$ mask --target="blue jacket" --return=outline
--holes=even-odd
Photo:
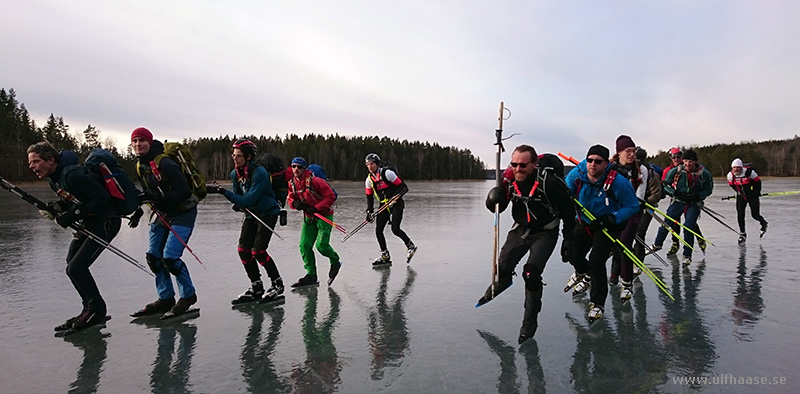
[[[280,207],[275,197],[272,187],[269,174],[263,166],[257,165],[251,161],[245,168],[246,172],[240,179],[237,169],[232,170],[230,176],[233,182],[233,190],[226,190],[224,196],[231,202],[242,206],[249,209],[259,216],[266,215],[278,215],[280,211]],[[246,218],[251,218],[250,214],[246,213]]]
[[[690,173],[686,171],[685,166],[682,164],[669,170],[664,179],[664,189],[667,194],[673,195],[676,190],[686,194],[692,200],[697,201],[701,201],[711,195],[713,190],[713,178],[710,172],[703,166],[699,164],[695,172]]]
[[[609,172],[608,167],[595,184],[588,180],[586,160],[584,160],[569,172],[565,180],[572,196],[574,197],[596,217],[607,215],[614,215],[617,224],[627,220],[641,209],[630,180],[620,175],[614,177],[607,191],[604,189]],[[592,222],[579,211],[578,218],[585,223]]]

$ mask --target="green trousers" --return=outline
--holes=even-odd
[[[308,275],[316,275],[315,255],[312,248],[315,244],[317,249],[321,254],[329,259],[331,265],[335,264],[339,262],[339,256],[330,244],[330,239],[332,226],[321,220],[314,218],[304,217],[304,221],[302,226],[299,244],[301,256],[304,262],[304,267]],[[325,217],[333,222],[333,215],[329,215]]]

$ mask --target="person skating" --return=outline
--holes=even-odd
[[[589,220],[583,212],[578,211],[577,220],[580,224],[574,228],[574,248],[570,262],[576,271],[568,280],[566,292],[572,287],[582,285],[585,292],[586,282],[590,284],[590,301],[588,315],[589,320],[593,321],[602,317],[608,292],[606,263],[614,242],[602,233],[605,228],[611,237],[617,238],[629,218],[641,209],[631,183],[624,177],[609,169],[609,150],[601,145],[594,145],[587,152],[586,159],[578,164],[565,178],[571,195],[594,216],[596,220]]]
[[[665,168],[662,173],[662,181],[668,183],[666,178],[670,170],[683,164],[683,151],[677,147],[673,147],[668,151],[671,161],[670,165]],[[667,253],[668,256],[677,254],[680,247],[680,241],[675,235],[671,235],[672,243],[670,248]],[[704,253],[707,246],[704,240],[698,237],[698,245]],[[675,233],[679,233],[681,228],[680,224],[672,222],[670,225]],[[696,233],[702,236],[702,233],[698,223],[696,223]]]
[[[647,189],[649,174],[646,167],[636,159],[636,146],[630,136],[622,135],[616,139],[616,153],[612,159],[610,169],[629,180],[635,192],[637,199],[644,200]],[[609,282],[613,287],[618,281],[621,285],[620,298],[624,303],[632,298],[632,283],[634,275],[634,261],[622,252],[621,248],[616,246],[612,258],[612,270]],[[640,209],[629,218],[626,225],[621,231],[619,239],[628,249],[633,249],[633,244],[643,211]]]
[[[291,286],[298,287],[318,284],[318,279],[315,260],[315,255],[312,247],[316,245],[317,250],[324,256],[329,259],[330,265],[328,280],[329,286],[338,274],[342,264],[337,253],[330,245],[331,225],[317,218],[314,214],[320,214],[333,222],[334,212],[332,206],[336,199],[335,193],[328,183],[324,180],[314,176],[311,171],[307,169],[307,161],[301,157],[295,157],[291,162],[292,177],[289,183],[289,194],[287,200],[287,204],[294,209],[303,211],[304,215],[299,244],[300,251],[306,274]]]
[[[523,321],[518,338],[520,344],[529,338],[533,337],[538,327],[538,315],[541,309],[543,288],[542,275],[546,264],[557,244],[559,227],[561,221],[563,238],[561,252],[563,262],[568,262],[573,249],[572,245],[574,222],[574,207],[564,181],[551,171],[536,167],[539,159],[534,148],[528,145],[520,145],[511,154],[511,165],[513,172],[513,179],[504,179],[503,187],[496,187],[490,190],[486,200],[487,209],[494,213],[496,204],[500,204],[500,212],[504,211],[511,201],[512,207],[512,217],[514,222],[501,249],[498,261],[498,279],[494,289],[490,286],[478,301],[478,306],[485,304],[510,286],[515,269],[520,260],[528,253],[528,258],[523,267],[523,278],[525,282],[525,297]]]
[[[637,160],[646,166],[648,171],[647,184],[647,189],[645,195],[644,201],[653,207],[657,207],[661,198],[663,188],[661,182],[661,172],[654,169],[651,164],[646,162],[647,156],[647,151],[640,147],[637,147],[636,154]],[[638,259],[643,262],[646,254],[646,246],[641,242],[645,242],[648,229],[652,220],[652,215],[648,213],[643,213],[639,224],[636,235],[637,242],[635,242],[633,252]],[[634,266],[634,275],[641,273],[641,269]]]
[[[233,144],[232,157],[235,166],[230,175],[233,185],[232,190],[227,190],[218,185],[210,185],[207,191],[221,194],[233,204],[233,210],[244,211],[237,251],[251,285],[250,288],[231,302],[237,304],[255,301],[266,301],[279,298],[284,292],[284,284],[274,259],[267,250],[278,220],[280,208],[273,191],[269,174],[265,168],[255,162],[257,151],[256,145],[248,139],[239,139]],[[265,291],[258,265],[264,266],[272,286]]]
[[[110,196],[99,180],[84,167],[78,165],[78,157],[71,151],[58,152],[49,142],[43,141],[30,146],[27,150],[29,167],[39,179],[47,179],[51,187],[59,196],[59,200],[48,204],[48,210],[41,210],[42,215],[57,222],[59,226],[66,228],[75,223],[109,243],[120,230],[121,220],[110,204]],[[89,269],[105,248],[101,245],[88,239],[86,234],[76,233],[68,248],[66,259],[66,274],[81,298],[82,308],[79,314],[66,320],[66,322],[55,327],[55,331],[75,331],[107,321],[107,306]]]
[[[407,263],[411,259],[418,248],[401,228],[405,203],[401,194],[408,190],[407,186],[395,172],[389,168],[381,166],[381,159],[376,153],[369,153],[365,159],[365,164],[369,171],[365,184],[367,204],[366,214],[367,220],[376,220],[375,232],[381,252],[380,257],[374,261],[373,266],[391,265],[391,260],[384,232],[387,223],[391,223],[391,232],[403,241],[407,249]],[[391,204],[374,218],[373,216],[375,198],[379,203],[379,208],[386,204]],[[397,195],[393,202],[388,202]]]
[[[713,180],[709,171],[703,166],[697,162],[698,158],[694,150],[687,150],[683,156],[683,163],[669,170],[666,176],[664,187],[666,193],[673,196],[673,201],[667,210],[667,216],[677,221],[684,215],[684,226],[699,234],[697,222],[700,215],[703,202],[713,191]],[[682,264],[689,265],[692,260],[692,248],[695,236],[692,232],[684,229],[684,240],[689,244],[684,246]],[[666,238],[668,230],[660,226],[653,248],[655,250],[661,249]]]
[[[131,144],[134,152],[138,157],[137,172],[143,190],[140,196],[140,203],[148,205],[156,216],[150,225],[149,234],[149,246],[146,256],[148,265],[155,275],[155,282],[158,299],[130,315],[136,317],[163,313],[163,319],[185,313],[197,300],[196,290],[192,282],[187,266],[181,257],[195,224],[199,199],[193,193],[179,163],[164,155],[164,145],[159,141],[154,139],[152,133],[144,127],[134,129],[131,135]],[[175,302],[175,292],[170,275],[174,275],[180,298]]]
[[[760,214],[760,198],[762,182],[756,171],[750,168],[744,167],[742,160],[736,157],[731,164],[731,170],[727,175],[727,181],[730,186],[736,193],[736,198],[737,218],[740,231],[739,243],[743,243],[746,239],[745,222],[745,209],[749,204],[752,218],[758,221],[761,224],[760,233],[761,238],[767,230],[768,223]]]

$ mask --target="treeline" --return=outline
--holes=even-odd
[[[294,156],[302,156],[310,163],[321,164],[331,179],[350,180],[362,180],[367,175],[363,160],[368,153],[377,153],[382,159],[391,161],[397,166],[403,179],[413,180],[464,179],[484,179],[484,164],[468,150],[441,146],[437,143],[400,141],[386,137],[347,137],[336,135],[325,136],[310,134],[305,136],[289,135],[284,137],[246,136],[256,142],[260,154],[269,152],[281,158],[287,167]],[[110,138],[101,141],[99,130],[90,124],[81,132],[73,134],[62,118],[51,114],[44,127],[38,127],[30,116],[24,104],[20,104],[13,89],[0,89],[0,175],[10,180],[35,180],[34,174],[28,169],[26,152],[27,146],[42,140],[49,140],[57,149],[74,151],[84,158],[92,148],[101,147],[112,151],[129,174],[134,174],[135,158],[128,145],[121,153]],[[212,138],[202,138],[186,140],[200,169],[207,179],[227,179],[232,168],[231,147],[237,135]]]
[[[709,146],[695,147],[687,146],[680,149],[692,149],[698,154],[698,162],[706,167],[714,177],[725,177],[730,170],[731,163],[736,157],[741,158],[745,165],[755,169],[759,176],[800,176],[800,138],[796,135],[793,139],[781,140],[771,140],[759,142],[753,141],[728,144],[717,144]],[[652,162],[660,166],[665,167],[671,163],[668,152],[659,151],[655,157],[648,157]]]

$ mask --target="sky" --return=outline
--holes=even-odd
[[[560,152],[581,158],[592,144],[603,144],[613,151],[617,135],[628,134],[651,154],[675,146],[695,146],[792,138],[800,132],[800,0],[686,1],[484,1],[471,0],[345,1],[114,1],[0,0],[3,18],[0,28],[0,87],[14,90],[40,127],[51,113],[62,118],[74,133],[93,125],[123,149],[134,127],[146,126],[161,140],[234,135],[334,134],[424,141],[467,149],[494,169],[500,101],[507,107],[502,134],[508,138],[501,161],[508,162],[514,146],[529,143],[539,152]]]

